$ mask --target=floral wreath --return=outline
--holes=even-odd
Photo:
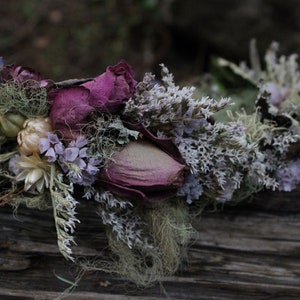
[[[161,78],[157,79],[150,73],[146,73],[140,82],[135,81],[133,69],[123,60],[116,65],[107,67],[106,71],[95,78],[57,82],[45,79],[32,69],[16,65],[4,65],[1,58],[0,85],[0,134],[1,190],[0,205],[8,204],[16,208],[21,205],[37,209],[52,208],[56,229],[59,250],[66,259],[75,260],[72,250],[76,235],[75,230],[80,218],[76,213],[77,207],[84,201],[95,201],[100,222],[105,225],[109,243],[114,259],[100,259],[80,264],[86,270],[103,270],[121,275],[141,286],[146,286],[178,270],[193,231],[192,220],[200,215],[203,209],[208,206],[241,201],[264,189],[291,191],[300,181],[300,160],[299,156],[300,134],[299,126],[300,106],[300,78],[296,55],[277,57],[278,44],[273,43],[266,53],[263,69],[253,43],[251,49],[251,68],[244,63],[237,65],[219,57],[215,62],[221,75],[247,85],[243,92],[233,94],[234,105],[227,96],[220,79],[216,77],[198,88],[175,85],[173,77],[165,65],[161,64]]]

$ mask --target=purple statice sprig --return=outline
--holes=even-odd
[[[300,159],[296,159],[288,162],[283,166],[277,169],[276,171],[276,175],[275,175],[278,182],[278,190],[280,191],[284,191],[289,192],[296,188],[298,184],[299,186],[300,180]]]
[[[91,186],[94,182],[99,171],[98,165],[100,164],[101,160],[97,158],[91,157],[88,154],[88,140],[83,136],[79,136],[74,140],[69,143],[67,147],[63,144],[57,135],[52,133],[48,132],[46,138],[40,138],[40,152],[46,157],[48,161],[53,163],[57,162],[63,171],[69,179],[71,183],[86,186]]]

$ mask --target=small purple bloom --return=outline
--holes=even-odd
[[[77,158],[79,153],[79,149],[74,147],[69,147],[65,149],[65,152],[64,157],[67,162],[72,162]]]
[[[81,185],[85,186],[89,186],[94,183],[97,178],[97,176],[99,172],[99,168],[97,167],[100,162],[100,160],[92,158],[87,158],[83,159],[79,157],[78,157],[71,163],[73,164],[81,171],[79,172],[75,172],[71,170],[65,165],[63,160],[60,161],[60,166],[61,164],[62,168],[67,175],[69,179],[72,183]]]
[[[51,162],[55,162],[57,158],[57,154],[55,152],[54,148],[51,148],[51,147],[46,151],[45,156],[46,156],[48,161]]]
[[[86,167],[86,172],[91,175],[98,175],[96,174],[100,171],[99,170],[96,166],[100,161],[95,159],[96,158],[90,158]]]
[[[72,141],[68,144],[70,145],[68,146],[81,148],[87,145],[88,143],[88,141],[86,137],[81,135],[82,136],[79,136],[76,138],[77,139]]]
[[[64,173],[66,173],[69,179],[73,184],[77,184],[86,186],[90,186],[97,179],[97,175],[99,171],[98,165],[100,164],[100,160],[92,157],[89,157],[87,152],[88,148],[83,146],[88,145],[88,141],[85,137],[81,136],[74,140],[69,143],[69,147],[65,148],[65,147],[56,134],[47,133],[47,138],[40,139],[40,152],[46,156],[49,162],[53,162],[57,161],[61,168]]]
[[[48,132],[47,134],[47,138],[40,138],[40,142],[39,146],[40,150],[40,153],[45,155],[47,158],[49,162],[53,162],[57,160],[58,156],[64,153],[65,148],[64,146],[57,136],[58,135]]]
[[[56,154],[61,155],[64,153],[65,149],[64,144],[63,146],[62,142],[58,142],[60,143],[56,143],[54,146],[54,149],[56,153]]]
[[[48,139],[51,144],[57,144],[61,143],[61,142],[56,134],[54,134],[50,132],[48,132],[47,135]]]
[[[80,149],[78,156],[79,154],[79,157],[83,158],[87,157],[87,147]]]
[[[40,138],[40,142],[39,146],[40,148],[40,152],[43,153],[47,151],[50,147],[50,142],[48,138]]]
[[[72,162],[82,170],[85,169],[87,164],[86,163],[82,158],[78,157]]]

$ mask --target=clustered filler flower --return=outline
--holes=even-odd
[[[252,85],[251,95],[256,95],[249,109],[249,103],[242,108],[234,105],[228,97],[224,97],[216,81],[208,88],[180,87],[175,84],[173,76],[165,65],[161,64],[161,78],[156,79],[155,75],[147,72],[141,81],[135,80],[133,68],[123,60],[93,79],[79,80],[68,80],[56,83],[46,79],[31,69],[16,65],[4,65],[0,58],[0,160],[1,192],[0,205],[9,204],[16,207],[23,204],[31,208],[52,208],[57,235],[57,242],[60,252],[68,259],[74,261],[73,246],[80,243],[76,238],[76,224],[81,221],[76,207],[84,201],[93,200],[95,212],[105,227],[114,259],[103,257],[98,261],[88,262],[80,265],[85,270],[104,270],[123,276],[141,286],[146,286],[166,276],[174,274],[178,270],[193,230],[191,223],[207,205],[222,205],[227,202],[240,201],[263,189],[290,191],[299,184],[300,164],[299,152],[300,134],[299,126],[300,106],[300,74],[295,56],[276,58],[277,44],[273,44],[266,54],[266,71],[259,64],[248,68],[246,64],[236,65],[223,59],[219,59],[219,67],[234,72]],[[222,111],[227,111],[227,117],[222,116]]]

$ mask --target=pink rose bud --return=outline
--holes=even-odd
[[[168,198],[175,194],[177,190],[184,183],[184,174],[186,169],[185,165],[176,160],[153,143],[145,139],[130,142],[118,152],[114,154],[112,158],[101,172],[101,179],[104,185],[112,192],[120,196],[151,201],[163,200]]]

